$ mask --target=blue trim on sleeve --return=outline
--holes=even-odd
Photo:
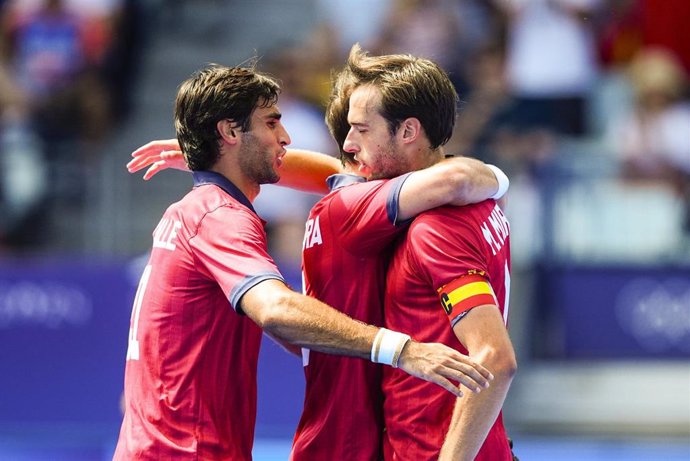
[[[212,184],[218,186],[238,201],[247,207],[253,212],[256,213],[251,202],[243,193],[240,189],[224,176],[218,173],[211,171],[193,171],[192,174],[194,182],[194,188],[201,185]]]
[[[335,174],[328,177],[326,181],[328,186],[331,191],[353,184],[366,182],[366,178],[357,175],[341,173],[342,174]]]
[[[245,315],[243,311],[238,307],[239,303],[246,292],[261,282],[272,279],[281,280],[284,284],[285,282],[284,278],[279,273],[263,273],[245,277],[243,281],[236,285],[230,294],[229,301],[237,313],[241,315]]]
[[[399,196],[402,186],[411,173],[407,173],[391,180],[394,184],[389,193],[386,203],[387,214],[390,222],[397,226],[405,225],[412,221],[412,218],[406,220],[402,222],[398,222],[399,202]]]

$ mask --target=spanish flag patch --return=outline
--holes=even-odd
[[[457,318],[473,308],[481,305],[490,304],[498,305],[492,288],[488,281],[484,276],[484,272],[473,271],[466,275],[459,277],[448,284],[438,289],[440,300],[445,312],[453,324]]]

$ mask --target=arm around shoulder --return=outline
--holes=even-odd
[[[343,172],[343,167],[339,160],[326,154],[300,149],[288,149],[284,158],[284,162],[280,172],[281,177],[277,185],[313,193],[325,194],[329,191],[326,182],[327,177],[331,175]]]
[[[444,160],[428,168],[414,172],[407,178],[400,191],[399,204],[399,219],[408,219],[430,209],[445,205],[454,205],[458,206],[480,202],[487,199],[500,197],[508,189],[508,180],[506,175],[498,168],[468,157],[459,157]]]

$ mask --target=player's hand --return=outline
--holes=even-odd
[[[489,382],[493,379],[493,375],[481,365],[475,362],[467,356],[460,353],[453,349],[438,343],[420,343],[410,340],[405,346],[401,354],[398,364],[399,368],[411,375],[437,384],[460,398],[463,394],[460,384],[477,393],[489,386]],[[456,386],[451,380],[458,382],[460,385]]]
[[[148,180],[160,171],[168,168],[172,168],[185,171],[189,171],[186,164],[178,143],[176,139],[169,139],[167,140],[158,140],[150,142],[143,146],[135,150],[132,154],[133,159],[126,165],[129,172],[133,173],[142,169],[150,165],[143,177],[144,180]]]

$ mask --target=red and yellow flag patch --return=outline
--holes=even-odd
[[[469,310],[480,305],[491,304],[498,305],[492,288],[488,281],[484,276],[484,272],[472,271],[466,275],[459,277],[448,284],[438,289],[440,300],[445,312],[451,322],[460,315]]]

